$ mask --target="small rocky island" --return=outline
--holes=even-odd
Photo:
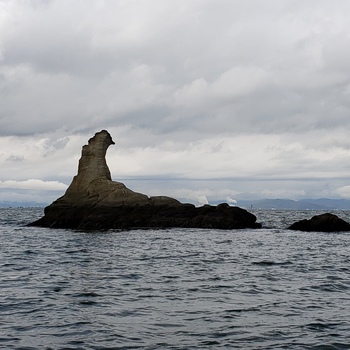
[[[147,195],[135,192],[127,188],[123,183],[112,181],[110,172],[105,159],[107,148],[114,143],[110,135],[105,129],[95,134],[82,149],[82,155],[79,161],[78,172],[64,195],[45,208],[44,217],[30,224],[32,226],[86,230],[166,228],[174,227],[191,228],[208,228],[227,229],[260,228],[260,224],[256,222],[256,216],[239,207],[232,207],[227,204],[222,204],[215,206],[205,205],[201,207],[196,207],[191,204],[184,204],[175,199],[164,196],[147,197]]]
[[[294,223],[288,228],[291,230],[295,230],[311,232],[335,232],[350,231],[350,224],[336,215],[329,213],[323,213],[325,214],[316,215],[309,219],[304,219]]]

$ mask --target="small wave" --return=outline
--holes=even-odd
[[[84,292],[82,293],[74,294],[71,296],[76,297],[97,297],[101,295],[95,292]]]
[[[316,331],[325,331],[331,329],[337,329],[335,328],[339,327],[340,323],[331,323],[323,321],[319,320],[321,321],[315,322],[313,322],[305,325],[304,327],[311,330]]]
[[[305,286],[300,288],[300,290],[307,291],[329,292],[340,292],[348,290],[350,287],[347,285],[343,283],[338,282],[336,283],[324,283],[317,285]]]
[[[97,304],[97,302],[93,300],[83,300],[79,301],[79,304],[82,305],[92,305]]]
[[[323,344],[315,345],[311,347],[308,347],[308,349],[317,350],[349,350],[350,348],[350,343],[343,343],[335,342],[333,343]]]
[[[280,262],[265,260],[261,261],[253,261],[252,263],[253,265],[266,266],[278,266],[289,265],[294,264],[290,261]]]

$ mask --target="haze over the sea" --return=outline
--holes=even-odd
[[[108,149],[107,160],[114,180],[122,181],[130,188],[151,195],[166,195],[200,204],[223,199],[230,202],[266,198],[288,198],[296,200],[319,198],[350,199],[350,114],[350,2],[346,0],[310,0],[305,2],[289,0],[182,0],[170,1],[36,0],[28,1],[2,0],[0,4],[0,201],[47,203],[62,195],[76,173],[81,148],[95,132],[107,128],[116,144]]]

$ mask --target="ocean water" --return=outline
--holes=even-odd
[[[265,228],[257,230],[234,230],[230,231],[190,229],[144,230],[93,232],[81,232],[30,227],[24,225],[42,216],[41,208],[0,209],[0,349],[229,349],[350,349],[350,233],[312,233],[289,231],[284,228],[297,220],[310,217],[317,213],[309,211],[254,211]],[[341,217],[350,222],[350,212],[336,212]]]

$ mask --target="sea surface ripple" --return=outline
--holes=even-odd
[[[312,217],[314,211],[255,211],[258,218],[265,228],[257,230],[218,230],[186,229],[85,232],[29,227],[24,226],[42,215],[41,208],[2,208],[0,212],[0,349],[41,349],[229,349],[350,349],[350,233],[308,233],[285,230],[287,226],[296,220]],[[339,216],[349,221],[349,212],[339,212]]]

